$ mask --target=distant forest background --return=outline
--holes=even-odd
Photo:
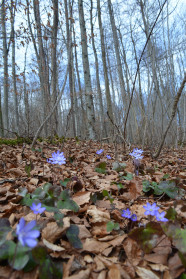
[[[47,1],[41,0],[1,0],[0,7],[0,131],[0,137],[13,137],[12,131],[23,137],[33,137],[37,134],[43,137],[54,136],[77,137],[81,139],[92,139],[99,140],[107,137],[111,142],[117,138],[131,143],[154,146],[161,142],[166,133],[165,144],[178,146],[186,141],[186,96],[184,87],[186,66],[186,12],[184,0],[148,0],[60,0]]]

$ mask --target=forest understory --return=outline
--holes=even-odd
[[[186,160],[186,147],[174,148],[163,148],[160,155],[156,160],[151,157],[151,150],[144,148],[143,157],[136,166],[130,152],[141,146],[132,146],[123,153],[123,146],[93,141],[82,141],[70,139],[61,144],[52,144],[38,141],[32,150],[29,144],[21,144],[12,146],[1,143],[0,147],[0,278],[19,278],[24,279],[28,278],[99,279],[135,279],[139,278],[154,279],[186,279]],[[21,217],[27,222],[36,221],[36,227],[40,233],[37,244],[32,249],[26,245],[21,245],[18,227]],[[57,150],[63,153],[66,161],[62,165],[52,164],[49,160]],[[151,205],[159,208],[160,213],[165,212],[162,221],[158,221],[157,212],[153,215],[144,213]],[[41,214],[37,214],[30,208],[34,204],[40,203],[45,210]]]

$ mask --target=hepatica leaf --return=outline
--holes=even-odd
[[[102,162],[100,163],[99,163],[95,169],[95,171],[99,173],[104,173],[102,174],[106,173],[106,162]]]
[[[4,218],[3,218],[1,219],[0,220],[0,245],[1,245],[6,241],[6,237],[7,235],[11,230],[10,224],[8,219]]]
[[[70,196],[68,190],[65,190],[61,193],[60,198],[63,200],[58,201],[57,206],[60,209],[67,209],[71,210],[75,212],[78,212],[79,208],[79,207],[71,198],[70,200]]]
[[[29,260],[29,254],[30,248],[26,246],[22,246],[19,242],[16,250],[16,244],[14,242],[15,246],[13,248],[13,246],[9,248],[13,249],[13,253],[12,254],[9,258],[9,262],[10,266],[17,270],[20,270],[24,268],[28,262]],[[16,257],[14,257],[15,251],[16,251]]]
[[[41,265],[42,264],[43,264],[47,257],[47,253],[45,248],[44,247],[40,247],[38,246],[33,249],[32,250],[32,254],[33,258],[37,264]]]
[[[73,224],[67,229],[66,234],[66,235],[69,241],[73,247],[77,249],[81,249],[83,247],[78,235],[79,235],[79,230],[78,226],[77,226]]]
[[[109,221],[106,226],[107,230],[107,232],[111,232],[113,230],[119,230],[120,227],[118,223],[114,223],[113,221]]]
[[[145,253],[147,253],[151,252],[154,247],[156,247],[159,237],[159,236],[163,235],[163,231],[160,224],[156,222],[149,222],[146,226],[145,228],[138,228],[133,230],[129,233],[129,237],[136,241],[142,248],[143,249]]]
[[[111,195],[107,190],[103,190],[102,193],[104,197],[107,197],[111,204],[112,202],[113,204],[114,199]]]

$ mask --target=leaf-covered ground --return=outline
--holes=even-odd
[[[62,150],[67,160],[65,165],[59,166],[52,165],[46,162],[53,152],[59,150],[60,146],[56,146],[45,143],[37,143],[34,150],[30,150],[30,146],[0,146],[0,220],[8,220],[14,232],[21,216],[28,222],[36,219],[36,215],[31,211],[30,206],[34,199],[38,199],[46,206],[46,210],[39,217],[37,214],[37,223],[41,233],[38,243],[32,254],[38,265],[31,265],[30,260],[25,268],[21,270],[12,270],[10,261],[3,251],[4,246],[0,247],[0,278],[60,278],[54,267],[63,273],[62,278],[77,279],[91,278],[103,279],[136,278],[157,279],[186,278],[185,268],[186,264],[186,193],[186,164],[185,160],[186,149],[164,149],[157,160],[153,160],[150,155],[150,151],[145,149],[139,170],[139,176],[134,176],[134,168],[131,156],[127,155],[133,150],[128,150],[128,154],[123,154],[122,147],[118,146],[116,152],[113,145],[99,143],[91,141],[78,142],[74,140],[68,140],[64,145]],[[169,222],[158,222],[145,216],[143,207],[147,202],[152,203],[156,202],[161,211],[166,211]],[[132,213],[137,215],[137,221],[133,222],[121,216],[123,210],[128,208]],[[6,236],[6,240],[16,242],[16,235],[9,232]],[[102,148],[104,152],[97,156],[96,151]],[[37,253],[43,260],[38,263],[38,258]],[[111,159],[107,159],[106,155],[110,155]]]

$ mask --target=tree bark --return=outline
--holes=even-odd
[[[86,107],[87,117],[88,138],[93,139],[97,138],[96,137],[95,128],[95,116],[94,112],[93,95],[91,83],[90,72],[88,54],[87,39],[85,22],[84,17],[83,0],[78,0],[79,19],[81,35],[82,54],[83,66],[84,75],[85,87]]]
[[[109,83],[107,67],[106,60],[105,45],[103,29],[102,23],[101,12],[100,4],[100,0],[97,0],[97,4],[98,18],[99,27],[100,31],[101,45],[102,58],[104,73],[105,89],[107,104],[107,110],[110,118],[113,123],[114,121],[114,119],[112,107],[111,97]]]

